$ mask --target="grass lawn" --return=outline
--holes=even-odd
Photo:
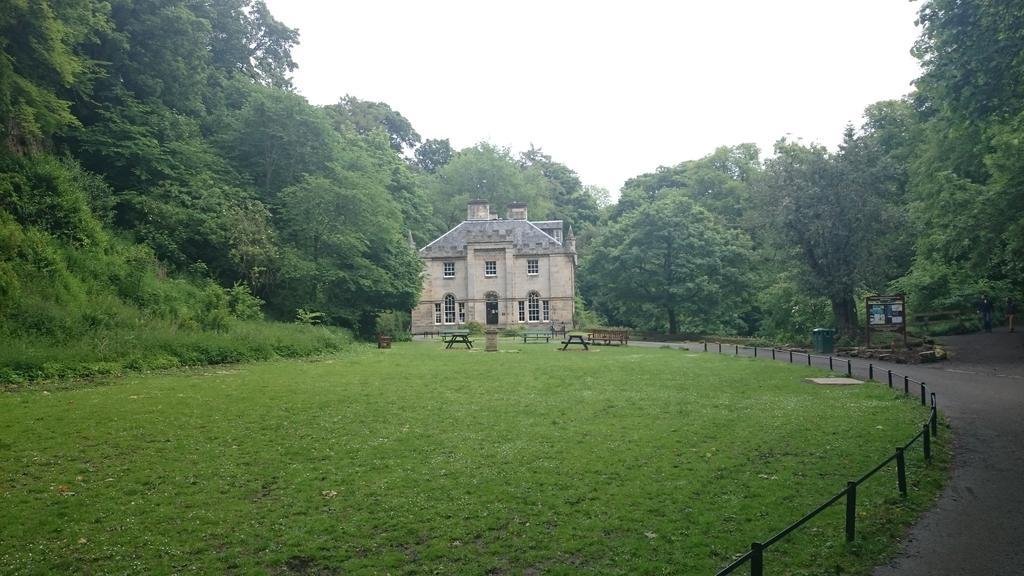
[[[0,574],[94,573],[374,574],[712,574],[755,541],[767,539],[874,466],[917,432],[926,410],[877,384],[822,388],[800,380],[819,371],[770,361],[634,347],[593,348],[591,352],[557,352],[554,345],[502,342],[503,353],[442,349],[439,342],[395,344],[392,350],[359,349],[315,362],[289,360],[130,377],[73,387],[0,394]],[[924,468],[918,444],[908,454],[911,496],[903,502],[896,491],[895,471],[887,469],[859,489],[858,543],[844,544],[842,503],[766,552],[767,574],[861,573],[892,549],[894,538],[933,497],[945,472],[947,434],[940,440],[937,462]]]

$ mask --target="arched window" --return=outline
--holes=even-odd
[[[485,294],[485,300],[488,302],[497,302],[499,297],[497,293],[498,292],[490,291]]]
[[[456,303],[454,295],[450,294],[446,294],[443,299],[444,305],[444,324],[455,324],[456,320]]]
[[[535,291],[528,292],[528,322],[540,322],[540,294]]]

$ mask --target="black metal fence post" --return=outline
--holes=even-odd
[[[852,377],[852,366],[851,362],[848,358],[846,362],[847,364],[847,377]]]
[[[833,370],[833,359],[831,355],[828,357],[829,363],[829,369],[830,371]]]
[[[909,394],[909,377],[905,375],[904,378],[904,394],[907,395]]]
[[[929,422],[931,426],[931,432],[933,437],[938,437],[937,410],[934,405],[933,405],[929,419]]]
[[[896,450],[897,475],[898,487],[901,497],[907,497],[906,468],[904,451],[904,447],[897,447]]]
[[[789,352],[789,363],[793,364],[793,352],[791,349]]]
[[[923,425],[923,444],[924,456],[927,461],[931,461],[931,447],[930,428],[927,423]]]
[[[758,347],[755,345],[753,349],[755,359],[756,358],[758,357]]]
[[[763,576],[763,544],[759,542],[755,542],[751,544],[750,571],[751,576]]]
[[[722,346],[721,342],[718,342],[718,351],[721,355],[722,351]]]
[[[811,366],[811,356],[808,352],[807,357],[807,365],[810,366]]]
[[[771,351],[772,353],[772,360],[776,360],[776,349],[773,347]]]
[[[708,347],[707,342],[708,341],[704,340],[703,345],[704,352],[706,352],[708,351]]]
[[[869,363],[869,380],[873,380],[874,379],[874,375],[873,364],[871,363]]]
[[[738,356],[738,352],[739,346],[737,345],[735,345],[735,351],[734,355],[737,356]]]
[[[926,386],[924,382],[920,382],[920,390],[921,396],[920,400],[922,406],[926,406]]]
[[[856,482],[850,481],[847,483],[846,502],[846,538],[847,542],[852,542],[855,538],[856,504],[856,494],[857,486]]]
[[[888,373],[888,386],[889,388],[893,388],[892,372],[891,369],[887,371]]]

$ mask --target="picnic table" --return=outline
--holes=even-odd
[[[472,341],[469,337],[471,331],[462,329],[456,329],[452,330],[441,331],[441,335],[442,341],[446,343],[445,349],[451,349],[457,343],[464,344],[467,349],[472,349]]]
[[[562,341],[563,346],[562,346],[561,350],[565,350],[571,345],[578,345],[582,346],[584,350],[590,350],[587,342],[582,335],[578,334],[571,334],[567,336],[566,340]]]

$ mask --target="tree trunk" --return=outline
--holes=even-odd
[[[674,335],[678,334],[678,320],[677,313],[673,308],[668,308],[667,311],[668,315],[669,327],[669,335]]]
[[[849,337],[855,340],[858,332],[858,327],[855,302],[853,298],[850,294],[831,298],[831,303],[839,337]]]

